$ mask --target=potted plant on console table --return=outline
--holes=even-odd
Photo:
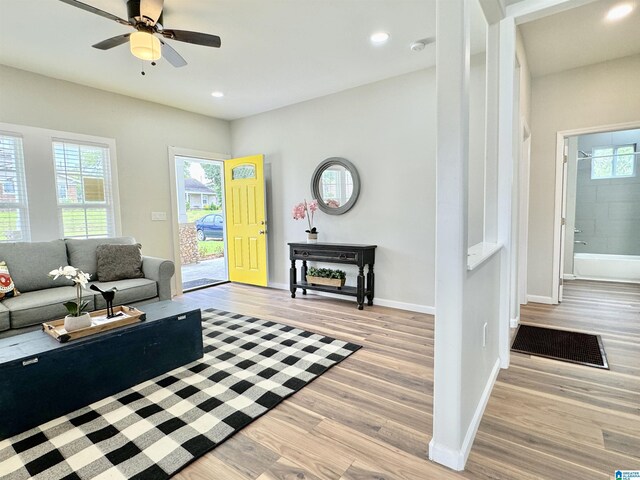
[[[346,277],[346,273],[341,270],[337,270],[326,268],[320,268],[310,267],[307,272],[306,277],[307,283],[314,285],[324,285],[333,286],[339,288],[343,287],[345,285]]]

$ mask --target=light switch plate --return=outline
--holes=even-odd
[[[167,216],[166,212],[152,212],[151,215],[151,220],[154,221],[166,221],[167,217]]]

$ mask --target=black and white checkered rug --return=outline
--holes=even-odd
[[[204,358],[129,389],[65,416],[0,442],[0,478],[13,480],[30,479],[165,479],[219,444],[358,349],[357,345],[272,322],[216,310],[210,309],[203,312]]]

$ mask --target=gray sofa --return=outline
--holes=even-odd
[[[76,290],[71,281],[61,277],[55,280],[48,276],[49,272],[61,266],[70,265],[78,268],[84,272],[92,274],[91,281],[83,295],[83,299],[89,301],[88,311],[106,308],[106,304],[100,293],[88,289],[89,285],[94,284],[104,290],[117,287],[114,305],[137,303],[171,299],[171,279],[175,271],[173,261],[143,255],[142,267],[144,278],[125,279],[112,282],[98,282],[96,274],[97,269],[96,246],[103,244],[135,244],[133,237],[117,237],[113,238],[56,240],[47,242],[0,243],[0,261],[5,260],[15,285],[21,294],[17,296],[0,301],[0,338],[29,330],[45,321],[62,318],[68,313],[62,303],[76,299]]]

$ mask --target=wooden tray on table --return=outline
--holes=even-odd
[[[61,319],[43,323],[41,329],[61,343],[99,333],[145,320],[146,314],[134,307],[124,306],[117,306],[112,308],[115,314],[122,313],[122,315],[108,319],[106,309],[89,312],[92,320],[92,326],[68,332],[64,329],[64,319]]]

